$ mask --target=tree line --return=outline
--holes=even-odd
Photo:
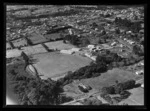
[[[125,19],[119,18],[121,17],[116,17],[114,23],[118,25],[119,26],[123,26],[129,29],[130,30],[132,30],[134,32],[139,32],[139,31],[141,28],[141,23],[139,22],[132,22],[126,18]]]
[[[13,89],[14,93],[18,95],[19,96],[18,100],[21,105],[54,105],[61,104],[65,102],[71,101],[73,99],[70,97],[66,97],[66,96],[61,93],[63,93],[63,89],[62,85],[58,84],[57,82],[50,79],[43,80],[32,75],[27,73],[24,69],[25,65],[24,63],[19,63],[17,64],[8,66],[7,74],[8,74],[9,79],[9,83]]]
[[[60,84],[65,85],[71,83],[73,80],[78,79],[80,79],[78,80],[88,78],[100,76],[102,72],[103,73],[106,72],[106,71],[111,69],[115,67],[119,67],[131,65],[137,63],[135,62],[139,62],[139,61],[144,58],[137,58],[139,57],[135,58],[133,57],[127,58],[123,58],[119,56],[115,53],[109,52],[111,51],[106,51],[106,53],[97,56],[95,64],[93,61],[90,65],[82,67],[74,72],[69,71],[65,76],[64,78],[60,78],[57,82]]]

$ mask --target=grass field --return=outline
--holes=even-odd
[[[12,42],[15,48],[16,47],[23,46],[27,45],[27,41],[23,38],[20,39],[19,39],[12,41]]]
[[[37,69],[41,76],[42,75],[46,77],[56,77],[61,76],[67,72],[70,71],[74,71],[81,67],[88,65],[91,61],[90,59],[85,57],[72,55],[65,54],[61,54],[58,52],[53,52],[49,53],[46,53],[33,55],[33,59],[36,59],[37,61],[38,62],[34,64],[35,68]]]
[[[140,87],[139,88],[135,88],[128,91],[131,92],[131,96],[123,101],[122,100],[119,104],[127,103],[129,105],[144,105],[144,89]]]
[[[21,51],[17,49],[13,49],[11,50],[7,50],[6,53],[6,58],[17,57],[21,55]]]
[[[40,44],[36,45],[27,47],[23,47],[22,50],[28,55],[40,53],[44,53],[48,51]]]
[[[92,87],[92,92],[99,92],[100,89],[105,86],[109,86],[115,84],[115,81],[118,80],[119,82],[123,82],[128,80],[131,79],[137,80],[137,75],[134,74],[134,73],[120,69],[116,68],[112,69],[114,70],[110,70],[105,73],[102,73],[102,75],[98,77],[86,79],[83,79],[76,83],[71,83],[65,86],[64,88],[66,92],[65,92],[68,96],[72,96],[73,97],[83,95],[80,93],[78,93],[78,89],[79,90],[77,86],[79,83],[83,83],[84,85],[88,85]],[[121,106],[124,103],[128,103],[130,105],[143,105],[144,103],[144,92],[143,88],[139,87],[137,88],[135,88],[128,91],[131,93],[131,97],[130,95],[129,98],[124,100],[119,103]]]
[[[85,79],[81,80],[82,83],[86,85],[90,85],[91,87],[96,89],[98,90],[102,88],[103,87],[115,84],[115,81],[118,80],[119,82],[123,82],[130,79],[135,79],[136,81],[137,76],[138,75],[136,75],[131,72],[130,72],[116,68],[112,69],[114,70],[110,70],[106,72],[101,74],[101,76],[93,78]]]

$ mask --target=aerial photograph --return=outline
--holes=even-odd
[[[144,5],[34,5],[12,4],[7,4],[5,12],[6,32],[5,36],[6,38],[6,90],[6,105],[54,105],[69,106],[73,105],[88,106],[121,106],[144,106],[144,29]]]

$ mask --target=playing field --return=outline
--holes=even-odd
[[[49,77],[56,77],[61,76],[67,72],[68,71],[74,71],[81,67],[88,65],[91,61],[90,59],[85,57],[73,55],[63,54],[58,53],[60,52],[49,52],[51,53],[46,53],[33,55],[34,60],[35,59],[37,59],[38,62],[34,64],[35,67],[42,76],[41,75],[42,79],[44,75],[44,78]]]

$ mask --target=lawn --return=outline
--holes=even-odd
[[[37,69],[41,76],[42,75],[46,77],[56,77],[61,76],[65,74],[66,74],[66,72],[70,71],[74,71],[80,68],[81,67],[88,65],[91,61],[89,58],[84,57],[75,55],[61,54],[58,52],[49,52],[51,53],[46,53],[33,55],[33,59],[36,59],[37,61],[38,62],[34,64],[35,68]]]

